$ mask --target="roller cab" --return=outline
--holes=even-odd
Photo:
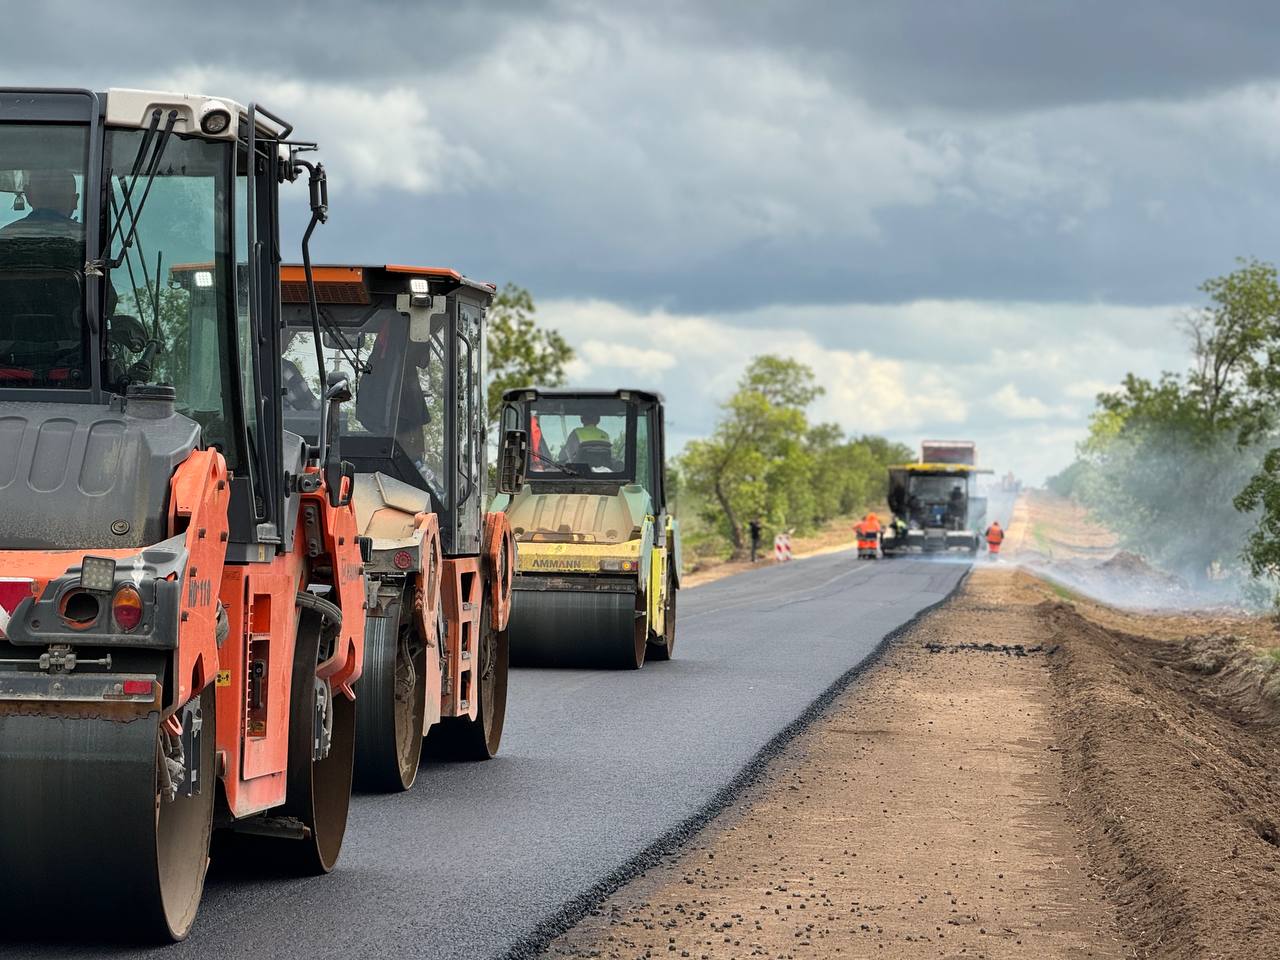
[[[364,629],[364,587],[349,484],[333,443],[312,448],[280,423],[278,276],[278,192],[301,177],[310,183],[313,229],[325,216],[324,168],[305,161],[287,123],[261,107],[210,97],[159,92],[0,89],[0,687],[0,877],[0,937],[36,935],[52,921],[63,934],[169,940],[185,937],[197,915],[214,827],[248,831],[283,845],[269,856],[309,874],[333,867],[345,829],[351,765],[352,685],[360,674]],[[336,381],[326,387],[326,411],[338,408],[347,391]]]
[[[679,527],[666,508],[665,492],[663,400],[658,393],[636,390],[592,391],[527,389],[508,391],[504,396],[503,425],[523,432],[528,444],[525,479],[516,494],[497,498],[494,508],[504,510],[519,546],[510,625],[513,664],[638,669],[647,659],[669,659],[674,651],[677,589],[680,577]]]
[[[303,266],[285,266],[282,275],[285,328],[281,359],[285,423],[312,440],[322,381],[343,378],[352,384],[353,399],[334,426],[352,470],[357,528],[368,543],[369,610],[364,677],[357,688],[356,786],[371,791],[406,790],[412,785],[425,754],[484,760],[498,752],[505,715],[508,617],[516,548],[504,515],[486,512],[489,446],[484,383],[485,318],[495,287],[466,278],[452,269],[395,265],[327,265],[313,269],[321,328],[319,339],[311,326]],[[502,437],[500,449],[512,442],[523,456],[520,437]]]

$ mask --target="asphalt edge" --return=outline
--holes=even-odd
[[[698,810],[586,890],[569,900],[498,957],[502,960],[536,960],[556,938],[570,929],[611,895],[676,851],[733,804],[748,788],[756,783],[770,762],[826,712],[833,702],[867,671],[876,665],[893,642],[915,628],[921,620],[951,600],[966,583],[974,568],[971,563],[946,595],[921,609],[893,630],[885,634],[869,654],[834,681],[804,708],[799,715],[776,734],[722,787]]]

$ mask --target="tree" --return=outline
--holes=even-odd
[[[489,382],[487,396],[489,424],[495,426],[499,418],[503,391],[526,386],[560,386],[566,381],[565,366],[574,358],[573,350],[557,331],[537,325],[535,303],[528,290],[508,282],[497,293],[487,315],[488,326],[487,345]]]
[[[1190,345],[1190,367],[1182,374],[1167,372],[1154,381],[1129,374],[1118,390],[1099,395],[1088,438],[1079,449],[1079,462],[1057,480],[1119,534],[1122,544],[1191,579],[1203,581],[1211,569],[1239,568],[1242,551],[1256,574],[1280,555],[1280,546],[1267,526],[1268,503],[1276,503],[1276,530],[1280,532],[1280,497],[1270,496],[1268,467],[1280,457],[1263,459],[1264,443],[1274,434],[1280,389],[1280,285],[1273,265],[1243,258],[1235,271],[1199,285],[1209,301],[1182,320]],[[1264,522],[1250,534],[1260,509]]]
[[[848,439],[836,423],[809,424],[807,410],[822,392],[811,369],[794,360],[767,355],[755,358],[745,371],[734,394],[721,407],[721,415],[710,437],[688,443],[676,466],[680,493],[688,547],[696,543],[718,553],[725,547],[735,559],[744,557],[748,546],[744,531],[748,521],[758,516],[771,530],[806,529],[837,516],[846,516],[883,502],[887,485],[887,465],[912,460],[911,449],[872,435]]]
[[[1235,272],[1205,281],[1198,288],[1209,296],[1210,303],[1188,316],[1184,323],[1192,341],[1193,365],[1186,379],[1187,395],[1197,403],[1208,429],[1215,430],[1221,421],[1238,432],[1242,443],[1270,428],[1272,414],[1280,389],[1280,373],[1274,365],[1280,358],[1280,287],[1274,265],[1249,258],[1240,258]]]
[[[744,557],[748,548],[743,530],[743,517],[773,512],[785,516],[791,511],[779,509],[797,480],[806,475],[804,439],[809,430],[805,410],[822,392],[811,369],[795,360],[765,355],[752,360],[740,381],[737,392],[722,406],[722,415],[710,439],[691,441],[682,459],[686,483],[691,492],[702,494],[718,507],[735,557]]]

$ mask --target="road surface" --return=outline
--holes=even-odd
[[[634,672],[512,671],[505,738],[499,758],[485,763],[427,766],[406,795],[356,797],[342,858],[332,876],[309,879],[232,875],[214,865],[197,925],[188,941],[157,953],[130,946],[47,942],[0,943],[1,957],[232,958],[487,958],[524,953],[558,920],[570,919],[596,899],[588,892],[607,878],[615,885],[643,864],[642,854],[698,825],[766,746],[875,649],[883,638],[950,594],[968,568],[968,563],[909,559],[861,563],[843,551],[749,572],[681,593],[676,659]]]

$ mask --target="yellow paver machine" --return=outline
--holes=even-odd
[[[499,497],[492,509],[506,512],[518,545],[509,629],[511,664],[636,669],[648,659],[669,660],[675,644],[676,596],[680,579],[680,543],[677,521],[667,512],[665,492],[663,399],[658,393],[639,390],[550,390],[527,388],[504,393],[503,429],[526,431],[529,447],[525,481],[516,495]]]

